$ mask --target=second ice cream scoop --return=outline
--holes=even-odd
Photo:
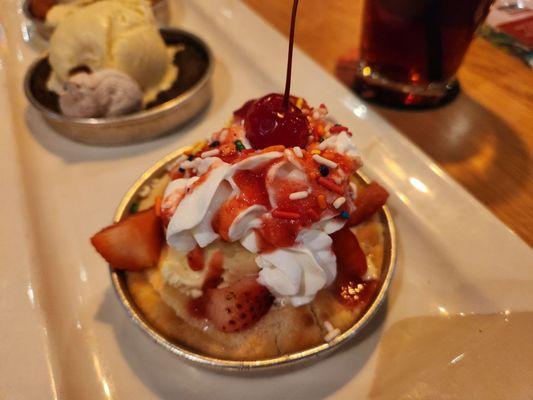
[[[126,74],[120,71],[112,69],[105,69],[93,73],[81,72],[72,75],[64,85],[64,91],[60,94],[59,101],[60,108],[63,114],[67,116],[81,118],[88,118],[118,116],[141,110],[143,94],[139,86],[136,81]]]

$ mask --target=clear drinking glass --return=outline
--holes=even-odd
[[[361,56],[353,89],[363,98],[386,104],[400,106],[430,106],[442,104],[455,96],[458,91],[456,73],[471,42],[476,31],[487,15],[493,0],[366,0],[364,6],[361,45]]]

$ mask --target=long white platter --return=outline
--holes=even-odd
[[[326,103],[335,119],[351,127],[365,160],[364,172],[384,184],[392,194],[389,203],[397,223],[400,252],[398,270],[386,306],[358,339],[325,360],[293,371],[250,376],[223,375],[190,366],[153,343],[128,320],[112,290],[106,265],[92,249],[87,238],[110,222],[121,197],[140,174],[168,152],[206,136],[218,129],[244,100],[283,89],[287,41],[238,0],[174,0],[171,4],[172,24],[199,34],[212,47],[216,60],[212,103],[204,114],[171,136],[143,144],[110,148],[91,147],[69,141],[53,132],[25,100],[21,84],[26,67],[39,53],[40,43],[28,42],[28,25],[20,10],[20,0],[3,0],[0,15],[0,187],[3,201],[0,228],[0,338],[0,397],[8,399],[155,399],[226,398],[231,399],[394,398],[529,398],[533,392],[531,336],[522,333],[533,325],[533,251],[398,132],[299,50],[295,53],[293,92],[308,99],[310,104]],[[494,372],[502,366],[504,374]]]

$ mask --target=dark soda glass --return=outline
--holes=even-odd
[[[363,97],[385,103],[399,105],[434,105],[442,102],[458,91],[455,75],[478,27],[486,17],[493,0],[366,0],[363,15],[363,26],[361,42],[361,59],[354,89]]]

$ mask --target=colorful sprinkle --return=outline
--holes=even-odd
[[[195,154],[199,152],[207,145],[207,141],[205,140],[203,140],[198,142],[193,146],[192,153]]]
[[[332,161],[317,154],[314,154],[313,156],[313,160],[318,163],[334,169],[337,168],[338,164]]]
[[[348,211],[342,211],[340,215],[343,219],[349,219],[350,217],[350,213],[349,215]]]
[[[342,195],[344,194],[344,190],[341,186],[337,185],[333,182],[323,177],[319,177],[317,180],[319,184],[336,193]]]
[[[216,140],[212,142],[209,145],[209,147],[214,148],[212,147],[216,147],[220,145],[220,142]]]
[[[321,154],[321,150],[315,149],[313,150],[311,150],[311,154],[316,155],[317,155]]]
[[[330,132],[333,133],[339,133],[343,131],[348,131],[348,128],[345,127],[339,124],[335,124],[334,126],[330,128]]]
[[[285,146],[281,145],[272,145],[274,146],[269,146],[261,150],[261,153],[276,152],[284,152],[285,148]]]
[[[355,199],[357,196],[357,187],[355,183],[351,181],[349,185],[351,190],[350,196],[351,194],[352,199]]]
[[[289,195],[289,199],[292,200],[298,200],[307,198],[309,194],[307,191],[300,191],[298,192],[294,192]]]
[[[161,215],[161,214],[162,196],[158,196],[155,198],[154,207],[156,215],[160,217]]]
[[[285,219],[299,219],[301,214],[294,212],[283,211],[281,210],[276,209],[272,211],[272,216],[276,218]]]
[[[339,208],[346,202],[346,198],[344,197],[339,197],[333,202],[333,206],[337,209]]]
[[[137,212],[139,208],[139,203],[135,203],[131,204],[131,205],[129,209],[129,213],[131,214],[133,214],[137,213]]]
[[[326,209],[327,207],[327,203],[324,195],[321,194],[317,196],[317,200],[318,204],[321,209]]]
[[[209,151],[204,152],[201,154],[201,158],[205,159],[206,158],[218,155],[220,152],[220,150],[218,149],[214,149]]]
[[[241,140],[237,140],[234,142],[238,151],[241,151],[245,149],[245,146],[243,144]]]
[[[327,177],[329,174],[329,168],[325,165],[321,165],[319,168],[320,173],[323,177]]]

